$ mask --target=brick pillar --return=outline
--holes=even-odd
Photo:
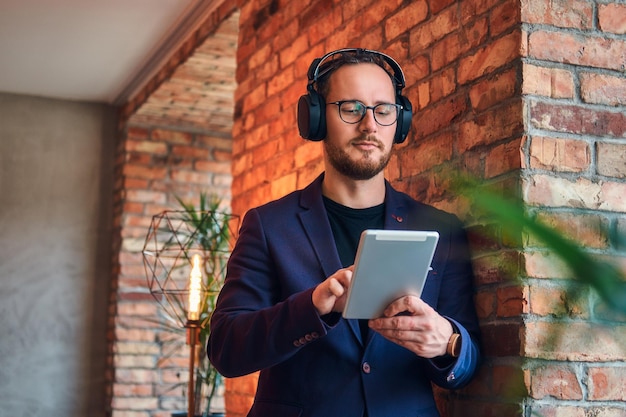
[[[622,265],[622,270],[626,271],[624,247],[617,238],[618,234],[624,236],[623,219],[626,212],[626,166],[624,162],[626,154],[626,79],[624,73],[626,62],[626,4],[605,4],[588,1],[547,2],[534,0],[522,3],[522,20],[527,23],[524,33],[523,89],[527,131],[523,159],[526,175],[522,182],[522,193],[528,206],[546,223],[556,228],[600,258]],[[530,241],[524,253],[524,310],[523,368],[527,393],[526,410],[546,416],[624,415],[624,384],[626,351],[623,346],[626,335],[624,318],[609,310],[595,292],[570,280],[570,274],[536,242]]]

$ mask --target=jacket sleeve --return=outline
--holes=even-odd
[[[291,288],[283,288],[288,280],[283,280],[277,266],[257,211],[251,209],[244,218],[236,246],[229,260],[227,276],[211,319],[207,351],[210,361],[223,376],[232,377],[248,374],[284,361],[294,355],[304,345],[326,335],[329,327],[319,316],[312,303],[313,286],[305,280],[299,280],[302,288],[293,288],[294,279],[289,281]],[[288,252],[279,255],[286,258],[296,256]]]

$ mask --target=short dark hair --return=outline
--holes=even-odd
[[[389,75],[395,91],[396,87],[396,82],[394,76],[387,67],[386,61],[379,55],[363,49],[355,49],[357,50],[342,51],[333,56],[321,64],[319,68],[316,84],[316,91],[326,99],[330,86],[330,77],[336,70],[345,65],[353,65],[363,63],[372,63],[381,67]]]

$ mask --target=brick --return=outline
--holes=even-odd
[[[431,99],[434,101],[438,101],[445,97],[446,97],[453,93],[456,89],[456,85],[455,74],[452,69],[447,69],[449,70],[444,70],[433,76],[430,81],[430,85]]]
[[[570,270],[562,259],[551,253],[547,252],[538,252],[528,251],[523,254],[525,271],[528,277],[549,279],[562,278],[572,278],[572,274]]]
[[[531,411],[531,415],[535,415],[543,417],[586,417],[587,415],[585,409],[581,407],[568,405],[555,404],[553,405],[531,405],[530,409]]]
[[[211,180],[211,173],[204,171],[203,172],[184,170],[172,170],[171,177],[172,181],[177,182],[189,184],[189,183],[196,184],[210,184]]]
[[[484,178],[492,178],[505,173],[518,170],[522,167],[521,148],[522,139],[515,139],[494,147],[490,150],[485,158],[485,167]]]
[[[521,18],[521,11],[518,0],[507,0],[491,9],[490,16],[489,26],[491,30],[491,36],[496,36],[507,31],[511,28],[520,24]]]
[[[271,182],[271,191],[272,199],[276,199],[282,197],[295,190],[296,186],[297,174],[294,172],[276,179]]]
[[[147,411],[137,411],[121,410],[114,409],[112,412],[111,416],[114,417],[152,417],[151,413]]]
[[[119,397],[115,397],[112,402],[112,407],[116,409],[121,409],[142,411],[148,409],[156,409],[158,406],[158,399],[154,397],[144,397],[146,398],[138,397],[129,398]]]
[[[513,97],[515,93],[519,93],[519,87],[517,79],[517,71],[513,69],[497,75],[493,77],[479,82],[470,87],[469,95],[472,106],[475,110],[479,112],[496,105],[509,98]]]
[[[175,157],[187,158],[194,159],[207,159],[209,156],[209,150],[196,147],[197,146],[190,146],[184,145],[182,146],[178,145],[174,145],[171,149],[171,155]]]
[[[149,369],[154,367],[156,363],[156,359],[154,356],[142,355],[116,355],[114,361],[114,365],[116,369],[123,368],[144,368]]]
[[[423,0],[410,2],[396,13],[388,17],[385,24],[385,34],[387,39],[394,39],[402,33],[408,32],[412,28],[421,22],[425,20],[428,14],[428,6],[427,2]],[[381,2],[378,4],[382,4],[385,2]],[[380,17],[381,15],[376,16]]]
[[[527,322],[524,343],[524,352],[527,357],[551,360],[563,360],[583,362],[616,361],[626,359],[626,353],[623,349],[622,342],[626,337],[626,325],[605,325],[597,323],[575,322],[558,323],[542,322]]]
[[[511,286],[513,287],[501,287],[496,290],[497,304],[497,317],[516,317],[529,312],[528,301],[529,303],[529,288],[527,287]]]
[[[485,224],[479,224],[468,226],[466,228],[471,250],[474,255],[477,256],[481,254],[500,250],[501,246],[500,231],[500,225],[493,223],[487,223]]]
[[[231,172],[231,165],[226,161],[219,161],[219,162],[207,160],[199,160],[194,163],[194,169],[200,173],[202,173],[199,177],[200,181],[204,181],[207,177],[203,175],[209,174],[209,177],[218,174],[226,174],[230,176]]]
[[[589,399],[593,401],[611,400],[612,401],[626,401],[626,368],[622,366],[614,367],[589,367],[588,374],[587,385],[589,392]]]
[[[167,151],[167,144],[159,142],[154,142],[146,140],[137,141],[135,140],[126,140],[125,143],[125,150],[131,152],[143,152],[151,154],[165,154]]]
[[[539,399],[550,397],[562,400],[581,400],[583,396],[581,384],[577,377],[576,371],[572,366],[564,365],[546,365],[530,370],[530,375],[531,385],[530,389],[532,398]]]
[[[556,231],[564,237],[583,247],[588,248],[607,249],[609,245],[609,224],[608,220],[605,216],[593,214],[563,212],[541,212],[536,215],[536,220],[541,223]],[[537,244],[534,237],[530,236],[530,245]]]
[[[528,53],[529,57],[542,60],[621,71],[624,61],[614,57],[626,56],[626,41],[606,38],[588,37],[578,34],[554,31],[537,31],[530,33],[528,40]]]
[[[417,140],[421,140],[429,135],[449,126],[451,121],[467,110],[467,102],[458,96],[452,96],[445,98],[442,102],[425,109],[414,116],[412,127],[414,128],[413,133]]]
[[[125,164],[122,170],[122,174],[130,178],[147,179],[155,180],[158,179],[164,179],[167,174],[167,170],[164,168],[156,168],[141,166],[137,166]]]
[[[148,129],[143,128],[129,125],[126,131],[126,134],[127,138],[137,140],[144,140],[149,138],[150,134],[150,130]]]
[[[313,142],[308,141],[303,144],[295,149],[294,156],[294,166],[297,168],[305,166],[309,164],[314,161],[322,159],[322,146]]]
[[[158,381],[157,372],[156,370],[136,369],[121,368],[116,370],[115,375],[115,382],[118,383],[141,384],[151,383],[157,381]]]
[[[493,144],[495,142],[521,135],[523,131],[523,120],[522,103],[517,100],[513,100],[491,109],[476,116],[472,119],[465,122],[460,125],[458,151],[462,153],[480,146]]]
[[[534,128],[551,131],[574,133],[574,134],[618,137],[626,137],[626,113],[617,111],[604,111],[573,105],[555,105],[532,100],[530,103],[530,108],[528,116],[529,121]]]
[[[542,285],[535,285],[530,288],[529,300],[530,308],[530,313],[540,316],[553,316],[557,317],[576,316],[580,315],[581,308],[575,305],[571,307],[569,298],[565,289],[558,287],[554,287]]]
[[[474,271],[478,284],[482,285],[501,282],[505,282],[511,280],[516,279],[520,271],[519,258],[520,254],[516,251],[500,251],[498,254],[482,256],[473,260]]]
[[[573,205],[579,208],[597,208],[601,189],[601,185],[592,182],[585,178],[579,178],[573,182],[565,178],[556,178],[543,175],[536,175],[530,180],[523,182],[523,191],[527,202],[532,205],[540,205],[556,207],[560,206],[569,207]]]
[[[521,5],[522,22],[536,24],[542,24],[564,28],[587,29],[591,29],[593,24],[593,5],[589,2],[585,0],[522,0]]]
[[[152,396],[154,392],[152,384],[129,384],[113,383],[113,392],[115,396],[125,397],[146,396]]]
[[[152,317],[156,316],[158,307],[157,303],[119,303],[117,307],[117,312],[119,316],[147,316]]]
[[[574,76],[569,70],[557,68],[549,68],[532,65],[533,64],[523,63],[523,81],[522,94],[530,94],[553,98],[574,98],[575,94]]]
[[[427,140],[421,141],[414,147],[405,149],[403,152],[398,153],[398,162],[401,168],[402,177],[410,177],[418,174],[451,159],[453,154],[453,147],[454,139],[450,132],[445,132]]]
[[[173,144],[190,144],[193,140],[193,135],[190,133],[178,131],[159,129],[157,129],[152,132],[151,137],[153,140],[165,142]]]
[[[626,212],[626,184],[619,182],[610,182],[609,181],[601,183],[600,200],[599,209],[617,212]]]
[[[411,48],[415,48],[415,51],[422,51],[439,41],[447,35],[449,35],[453,28],[459,27],[459,19],[457,11],[454,7],[451,7],[446,9],[427,20],[410,32]]]
[[[581,97],[586,103],[600,104],[614,106],[626,106],[626,78],[603,74],[589,73],[581,73],[580,78],[580,83]]]
[[[155,339],[155,334],[153,330],[140,329],[134,328],[128,328],[116,327],[115,332],[116,340],[120,341],[137,342],[153,342]]]
[[[533,136],[530,143],[529,154],[530,168],[535,169],[541,169],[559,172],[581,172],[589,169],[591,162],[591,151],[587,142],[579,140],[565,139],[541,136]]]
[[[155,192],[148,190],[127,190],[126,195],[127,201],[131,202],[150,203],[155,203],[162,204],[166,202],[166,195],[161,192]]]
[[[500,0],[475,0],[477,1],[465,2],[461,3],[461,13],[460,13],[464,20],[464,23],[469,20],[473,19],[477,16],[487,12],[500,2]]]
[[[477,78],[494,72],[498,69],[510,63],[514,60],[520,57],[520,47],[521,39],[519,32],[514,32],[494,41],[467,58],[460,59],[458,74],[458,82],[462,85],[471,82]]]
[[[598,14],[599,26],[602,31],[617,34],[626,34],[626,4],[611,3],[613,4],[598,4]]]
[[[475,302],[477,314],[480,319],[486,319],[493,316],[495,314],[496,306],[496,297],[490,289],[489,291],[479,291],[475,298]]]

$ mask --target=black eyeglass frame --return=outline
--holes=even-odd
[[[340,119],[345,123],[350,124],[356,124],[361,122],[364,118],[366,114],[368,109],[372,110],[374,119],[377,124],[381,126],[390,126],[397,122],[399,116],[403,107],[403,106],[397,103],[380,103],[374,106],[368,106],[358,100],[339,100],[341,101],[329,102],[325,104],[334,104],[338,106],[338,111]],[[353,122],[344,120],[341,111],[341,106],[345,103],[357,103],[363,106],[364,110],[358,120]],[[381,123],[377,118],[375,109],[380,106],[394,106],[396,109],[396,115],[394,119],[391,123],[385,124]]]

